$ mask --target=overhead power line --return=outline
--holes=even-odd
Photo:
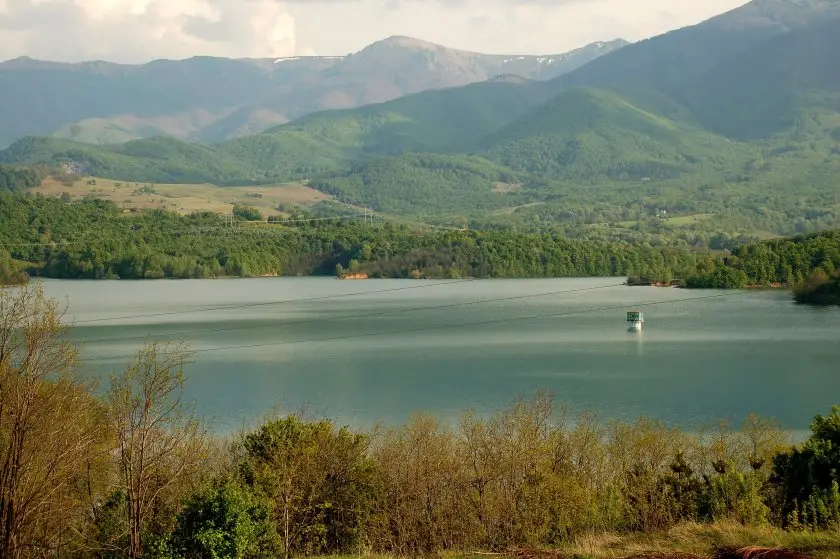
[[[627,304],[574,311],[567,311],[556,313],[549,313],[510,318],[505,318],[445,325],[440,325],[393,331],[394,330],[350,334],[323,338],[311,338],[249,344],[242,344],[199,349],[191,351],[195,354],[225,351],[240,349],[253,349],[267,347],[274,347],[315,342],[339,341],[352,339],[433,331],[496,324],[519,322],[547,318],[553,318],[627,308]],[[689,301],[703,300],[719,298],[742,294],[739,292],[698,297],[649,302],[644,303],[645,307]],[[82,363],[132,359],[134,355],[113,356],[82,359]]]
[[[4,244],[0,245],[0,248],[10,247],[41,246],[55,247],[59,248],[64,246],[85,244],[84,243],[88,241],[75,241],[71,242],[61,241],[56,241],[48,243],[14,243]]]
[[[372,312],[368,313],[356,313],[330,317],[326,320],[336,320],[366,318],[413,312],[438,310],[500,302],[505,302],[550,296],[562,294],[583,292],[618,287],[623,284],[612,284],[608,285],[576,289],[554,291],[508,297],[487,299],[430,306],[423,306]],[[281,322],[276,321],[255,325],[184,331],[152,336],[156,338],[186,336],[194,334],[205,334],[256,329],[277,326],[288,326],[319,322],[325,319],[313,318]],[[89,344],[142,339],[148,339],[149,335],[136,335],[132,336],[116,337],[88,340],[83,340],[83,343]]]
[[[207,312],[226,310],[230,310],[297,303],[301,303],[346,298],[365,295],[424,289],[452,284],[476,281],[471,278],[451,281],[432,283],[379,290],[373,290],[365,292],[357,292],[296,299],[291,299],[210,307],[206,307],[190,310],[168,311],[163,312],[112,317],[107,317],[74,321],[71,325],[92,323],[119,320],[168,316],[190,313]]]

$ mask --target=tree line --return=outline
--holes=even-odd
[[[712,255],[591,240],[570,240],[559,234],[522,234],[509,231],[424,231],[390,223],[375,227],[354,221],[294,223],[294,227],[280,223],[226,226],[223,217],[207,212],[185,216],[163,211],[150,211],[128,216],[110,202],[90,199],[72,204],[46,197],[0,196],[0,242],[9,254],[9,260],[35,275],[54,278],[197,278],[233,276],[334,274],[338,264],[346,269],[361,268],[372,277],[551,277],[648,275],[669,277],[712,266]]]
[[[732,250],[709,251],[654,247],[619,240],[571,239],[560,233],[520,233],[509,229],[471,230],[427,230],[389,223],[373,226],[356,221],[307,221],[304,212],[292,223],[246,223],[256,217],[239,207],[237,222],[231,227],[222,216],[205,211],[185,216],[157,210],[127,216],[112,202],[92,199],[71,203],[52,198],[0,194],[0,279],[7,283],[19,280],[24,273],[51,278],[96,279],[109,278],[142,279],[236,277],[268,275],[340,275],[347,272],[385,278],[637,277],[659,283],[679,282],[690,288],[735,288],[782,285],[800,290],[832,281],[840,268],[840,230],[732,246]]]
[[[699,274],[687,281],[690,287],[738,288],[750,285],[756,286],[785,285],[800,289],[825,283],[840,272],[840,231],[836,230],[763,242],[740,246],[730,255],[722,259],[714,269],[705,274]]]
[[[44,177],[43,173],[39,169],[0,165],[0,192],[16,192],[25,190],[39,185]]]
[[[586,534],[650,534],[684,523],[736,523],[746,526],[777,526],[791,531],[840,529],[840,406],[814,418],[808,439],[794,447],[775,422],[750,415],[738,429],[724,423],[691,434],[647,418],[631,422],[603,421],[588,413],[569,413],[545,394],[523,399],[488,417],[466,411],[454,426],[428,415],[416,415],[404,424],[357,431],[325,420],[295,415],[277,416],[224,440],[213,437],[181,398],[190,351],[182,345],[147,344],[124,370],[115,372],[100,390],[78,371],[78,348],[68,340],[60,309],[36,284],[0,290],[0,557],[55,557],[266,558],[338,553],[381,553],[404,556],[473,549],[497,550],[515,546],[556,546]]]

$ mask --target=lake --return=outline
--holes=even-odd
[[[186,396],[219,433],[252,423],[268,410],[305,411],[355,426],[400,422],[416,411],[431,411],[452,422],[468,407],[487,413],[543,387],[574,409],[594,409],[601,417],[627,419],[645,415],[688,427],[719,418],[739,421],[750,412],[775,417],[789,430],[802,432],[816,413],[824,413],[840,401],[840,310],[796,306],[787,291],[698,291],[620,286],[617,278],[445,281],[382,280],[342,281],[330,278],[264,278],[256,279],[156,281],[44,281],[46,293],[68,304],[73,338],[81,343],[84,371],[107,378],[108,372],[123,368],[148,336],[186,340],[196,353],[189,369]],[[643,333],[629,333],[625,320],[627,310],[644,310],[646,321]]]

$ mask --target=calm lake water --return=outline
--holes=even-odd
[[[303,410],[355,426],[400,422],[416,411],[432,411],[452,421],[467,407],[489,412],[543,387],[572,407],[592,409],[603,417],[630,419],[644,414],[688,427],[717,418],[738,421],[750,412],[777,418],[788,430],[803,431],[814,415],[840,403],[840,310],[796,307],[786,291],[725,292],[623,287],[618,279],[431,281],[389,280],[341,281],[329,278],[268,278],[256,279],[173,281],[44,281],[48,294],[68,303],[73,336],[81,343],[84,370],[101,376],[123,367],[148,336],[185,339],[197,353],[188,371],[187,396],[219,432],[235,429],[272,409]],[[645,332],[628,333],[624,313],[637,307],[646,312]]]

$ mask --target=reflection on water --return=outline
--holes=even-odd
[[[605,417],[630,418],[646,414],[688,427],[712,419],[740,420],[750,411],[777,418],[790,429],[805,430],[812,416],[840,402],[840,311],[793,306],[787,292],[714,292],[616,286],[617,279],[511,280],[448,282],[397,280],[341,281],[323,278],[269,278],[256,280],[126,281],[111,282],[45,281],[48,294],[69,302],[74,338],[83,343],[84,368],[98,375],[122,366],[147,336],[184,337],[197,352],[189,372],[188,393],[202,415],[212,418],[217,429],[228,430],[277,406],[287,410],[304,408],[349,424],[402,421],[415,410],[432,411],[453,422],[468,407],[488,412],[536,389],[547,388],[572,407],[593,409]],[[644,332],[627,332],[626,310],[639,307],[646,315]]]

